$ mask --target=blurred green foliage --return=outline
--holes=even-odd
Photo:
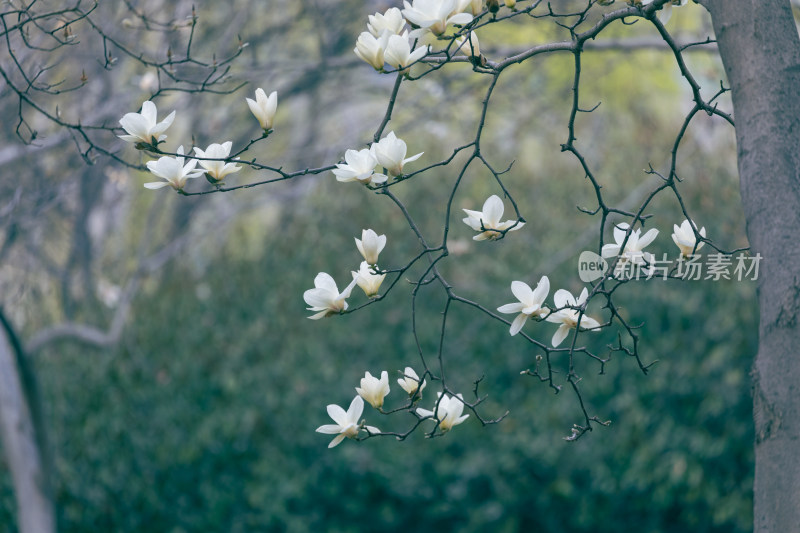
[[[420,363],[410,328],[409,285],[402,279],[388,299],[354,314],[318,321],[307,321],[302,296],[318,271],[330,272],[342,287],[360,261],[352,239],[368,226],[389,237],[381,266],[400,267],[417,253],[417,243],[402,217],[386,198],[323,174],[290,200],[274,200],[271,190],[225,225],[224,239],[197,239],[192,250],[151,278],[140,291],[120,346],[107,352],[61,342],[36,358],[56,466],[56,494],[62,532],[438,531],[725,532],[749,531],[752,523],[752,427],[748,369],[757,344],[754,282],[653,282],[629,284],[617,293],[626,318],[641,327],[644,362],[659,359],[646,377],[632,360],[615,356],[600,376],[598,364],[577,358],[582,391],[590,413],[613,422],[570,444],[563,440],[572,424],[581,421],[577,400],[567,386],[558,394],[520,371],[534,367],[536,351],[469,307],[451,306],[444,356],[449,386],[472,399],[473,382],[482,378],[479,393],[489,395],[480,412],[489,419],[511,411],[502,423],[482,428],[474,416],[442,438],[424,439],[420,430],[404,442],[382,437],[326,450],[330,438],[313,430],[329,421],[325,404],[348,405],[365,370],[391,373],[388,407],[402,405],[397,371]],[[508,286],[515,278],[533,284],[545,273],[555,288],[579,289],[576,268],[579,251],[596,247],[596,220],[579,213],[574,206],[592,207],[593,194],[575,162],[558,148],[565,139],[572,66],[568,56],[555,56],[513,69],[498,86],[487,125],[484,153],[500,169],[515,161],[504,182],[518,201],[528,226],[499,242],[475,243],[461,220],[461,207],[476,209],[498,188],[486,170],[471,166],[456,197],[450,222],[453,253],[440,267],[459,293],[493,308],[513,300]],[[654,183],[641,169],[664,167],[688,97],[668,54],[643,50],[629,54],[588,52],[584,64],[584,107],[603,101],[597,112],[578,118],[578,138],[611,201],[622,202],[643,182]],[[404,88],[392,127],[409,145],[409,153],[427,152],[417,164],[435,161],[470,139],[485,82],[462,65]],[[700,117],[682,144],[681,189],[690,212],[721,247],[744,245],[731,131]],[[434,243],[440,237],[444,204],[458,171],[451,166],[408,181],[395,191]],[[434,284],[421,289],[417,312],[427,361],[433,362],[444,299]],[[669,235],[682,218],[675,199],[665,195],[647,209],[661,232],[652,250],[676,255]],[[13,533],[13,498],[6,470],[0,470],[0,524]],[[335,127],[320,132],[319,144],[329,135],[333,145],[366,140],[381,116],[379,106],[361,110],[373,120],[353,138],[337,139]],[[366,421],[383,429],[404,431],[415,419],[405,412],[384,418],[367,406]],[[712,57],[692,56],[694,66],[709,73],[712,88],[722,70]],[[615,340],[614,332],[583,334],[580,340],[599,350]],[[529,323],[524,331],[548,343],[553,325]],[[130,193],[137,205],[154,201],[136,182]],[[142,230],[131,213],[131,229],[119,238],[136,243]],[[421,405],[431,407],[437,383],[426,388]],[[176,204],[200,201],[177,197],[164,207],[166,220]],[[509,42],[529,42],[519,28]],[[567,362],[555,356],[556,367],[564,376]],[[482,47],[491,54],[492,38],[482,38]],[[357,288],[352,303],[365,301]]]

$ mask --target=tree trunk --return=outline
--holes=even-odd
[[[752,373],[755,431],[754,531],[780,533],[800,530],[800,308],[800,41],[788,0],[701,0],[711,14],[720,52],[732,92],[742,199],[752,253],[763,256],[758,281],[758,300],[760,308],[759,347]]]
[[[37,416],[35,392],[31,375],[26,375],[21,347],[4,316],[0,316],[0,436],[14,486],[18,513],[17,520],[20,533],[52,533],[56,531],[54,506],[51,494],[41,429]]]

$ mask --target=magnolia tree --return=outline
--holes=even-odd
[[[354,238],[352,253],[316,275],[303,295],[311,320],[335,320],[347,329],[347,315],[406,300],[417,351],[402,370],[384,367],[365,372],[348,407],[330,404],[326,411],[334,423],[322,424],[315,431],[334,436],[327,446],[376,438],[404,439],[419,430],[431,438],[446,435],[462,423],[497,424],[508,412],[487,412],[478,378],[472,390],[459,390],[451,377],[459,371],[448,364],[448,315],[455,306],[466,306],[487,320],[485,327],[507,328],[530,355],[530,366],[521,372],[557,392],[568,389],[582,415],[565,432],[571,442],[610,422],[587,407],[581,381],[588,372],[602,371],[612,356],[622,354],[646,374],[652,362],[643,357],[638,325],[620,312],[619,287],[662,279],[750,279],[759,281],[761,310],[761,345],[754,372],[756,443],[756,530],[789,531],[800,520],[800,467],[791,459],[798,451],[797,398],[791,394],[800,372],[797,361],[798,280],[786,270],[800,254],[794,239],[800,227],[796,182],[800,172],[800,94],[800,45],[787,0],[769,2],[706,0],[699,2],[711,12],[717,37],[678,44],[668,30],[671,11],[685,4],[679,0],[558,2],[498,0],[414,0],[364,17],[365,31],[353,36],[354,53],[376,76],[393,78],[384,112],[364,134],[371,141],[344,151],[332,165],[291,170],[252,156],[253,148],[281,134],[274,126],[279,107],[279,93],[259,88],[245,102],[254,117],[252,140],[237,147],[223,131],[209,146],[195,146],[194,138],[175,140],[169,130],[182,116],[156,107],[159,91],[119,119],[119,127],[67,123],[29,96],[36,80],[25,86],[2,74],[20,99],[18,133],[25,139],[28,112],[37,112],[69,130],[87,161],[103,155],[153,175],[144,188],[172,190],[185,197],[230,193],[313,175],[340,182],[343,195],[356,186],[388,199],[408,224],[408,238],[418,243],[416,252],[399,264],[386,264],[379,255],[394,245],[378,227],[366,228]],[[520,201],[504,179],[515,170],[511,161],[499,166],[482,148],[495,87],[508,71],[551,54],[568,54],[572,59],[570,110],[560,148],[577,162],[576,185],[590,188],[594,205],[578,208],[597,232],[593,250],[582,253],[576,278],[584,285],[578,294],[552,285],[535,265],[508,280],[509,292],[491,301],[472,301],[440,268],[451,256],[454,232],[467,229],[488,255],[499,242],[511,248],[520,232],[546,230],[545,224]],[[666,153],[668,165],[644,170],[658,181],[635,208],[610,202],[605,180],[576,137],[576,120],[596,109],[582,87],[584,52],[608,29],[635,23],[652,25],[673,56],[691,96],[691,106]],[[706,231],[702,213],[684,201],[680,147],[695,118],[703,114],[736,127],[743,196],[752,250],[734,249],[721,237]],[[447,158],[433,161],[415,141],[415,131],[402,131],[392,123],[400,93],[415,90],[415,82],[459,64],[465,64],[488,84],[474,125]],[[444,172],[455,177],[440,211],[440,228],[432,234],[422,230],[399,191],[401,184]],[[567,38],[504,54],[481,49],[480,36],[499,25],[541,19],[553,21]],[[703,89],[684,59],[685,52],[717,43],[729,78],[710,91]],[[188,80],[190,92],[208,91],[224,77],[229,59],[204,63],[191,57],[191,40],[182,59],[171,52],[167,62],[149,63],[160,74],[174,76],[173,66],[187,61],[210,70],[206,79]],[[477,167],[491,183],[493,195],[469,199],[472,208],[459,213],[454,201],[463,193],[463,178]],[[445,304],[437,317],[421,316],[417,302],[422,291],[441,291]],[[648,212],[655,198],[667,197],[679,207],[682,218],[664,221]],[[419,324],[438,320],[438,347],[430,352],[420,340]],[[72,10],[59,30],[67,40],[70,26],[89,16],[90,10]],[[132,144],[147,160],[142,166],[114,141],[111,133]],[[657,238],[674,244],[673,252],[657,256],[647,249]],[[611,346],[595,341],[596,332],[611,330],[616,340]],[[389,431],[380,419],[387,416],[398,418],[406,427]],[[259,173],[256,181],[239,180],[244,167]],[[110,50],[126,49],[106,35],[102,35]],[[28,8],[18,8],[19,20],[34,20]],[[731,90],[733,111],[719,104]],[[194,29],[194,12],[185,22]],[[6,23],[5,34],[16,31]]]

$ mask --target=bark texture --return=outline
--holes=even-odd
[[[21,348],[5,318],[0,315],[0,426],[3,449],[12,477],[18,512],[17,520],[20,533],[54,533],[56,529],[54,505],[49,487],[48,468],[43,452],[41,434],[38,430],[36,406],[31,403],[33,396],[31,376],[26,374]]]
[[[763,255],[758,283],[758,299],[760,308],[759,347],[752,373],[755,429],[755,438],[754,531],[776,533],[800,530],[800,134],[800,40],[788,0],[701,0],[712,16],[720,53],[732,91],[742,200],[752,252]]]

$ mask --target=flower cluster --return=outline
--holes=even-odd
[[[168,186],[178,191],[182,191],[188,179],[205,175],[210,183],[221,186],[225,176],[239,171],[242,167],[232,162],[230,157],[232,142],[228,141],[223,143],[212,143],[204,150],[198,147],[193,148],[195,155],[187,163],[183,146],[179,146],[174,156],[162,156],[158,160],[147,162],[146,166],[154,175],[165,181],[149,182],[143,185],[149,189],[157,189]],[[137,149],[160,152],[158,145],[167,140],[166,130],[172,125],[177,112],[173,111],[159,123],[157,116],[157,108],[153,102],[147,101],[142,104],[141,113],[127,113],[118,121],[127,134],[118,136],[124,140],[135,144]],[[262,88],[257,88],[256,93],[256,101],[246,98],[248,106],[266,135],[271,132],[277,108],[277,92],[272,92],[268,98]],[[199,161],[202,170],[195,169]]]
[[[582,316],[580,311],[585,305],[588,295],[588,291],[585,287],[577,299],[568,291],[560,288],[554,295],[555,310],[551,310],[543,305],[549,293],[550,285],[548,276],[542,276],[535,290],[531,289],[529,285],[521,281],[513,281],[511,285],[512,294],[520,301],[500,306],[497,310],[502,313],[509,314],[519,313],[510,326],[510,332],[512,336],[518,333],[529,318],[542,319],[559,325],[552,339],[553,348],[559,346],[567,336],[570,330],[578,328],[586,330],[596,329],[601,326],[597,320],[584,314]]]
[[[353,281],[340,293],[336,282],[330,275],[324,272],[319,272],[314,281],[315,287],[304,292],[304,300],[309,305],[308,310],[315,312],[310,318],[315,320],[342,313],[348,309],[346,299],[350,297],[353,288],[357,285],[362,289],[368,298],[378,298],[378,292],[386,274],[379,272],[377,264],[378,258],[386,243],[386,235],[378,235],[373,229],[363,229],[361,239],[355,238],[356,245],[364,260],[361,264],[358,271],[351,271]]]
[[[554,295],[555,310],[550,309],[544,305],[550,289],[550,282],[548,276],[542,276],[534,290],[524,281],[511,281],[511,291],[518,301],[500,306],[496,311],[506,314],[516,314],[509,331],[512,336],[520,332],[529,318],[560,324],[552,339],[552,347],[558,347],[573,329],[594,330],[601,328],[600,322],[588,315],[582,313],[587,305],[588,291],[585,287],[577,298],[567,290],[559,289]],[[602,257],[619,257],[617,264],[636,266],[652,269],[655,262],[653,254],[642,250],[654,241],[659,231],[653,228],[641,236],[641,229],[632,229],[627,223],[620,223],[614,227],[613,232],[615,243],[602,246]],[[693,221],[685,219],[680,226],[674,225],[673,240],[680,250],[682,257],[689,257],[705,243],[698,238],[705,239],[706,233],[704,227],[699,230]],[[490,237],[483,237],[488,233],[487,229],[500,229],[496,225],[502,215],[502,204],[492,207],[485,204],[483,213],[472,212],[465,210],[471,217],[463,221],[478,231],[484,231],[474,238],[480,240]],[[479,228],[476,221],[479,217],[483,225]],[[489,219],[492,225],[487,226],[484,219]],[[501,224],[509,224],[509,220]]]
[[[428,46],[422,46],[412,49],[412,43],[414,39],[405,28],[406,20],[398,8],[391,8],[383,14],[377,13],[370,16],[367,27],[368,31],[362,32],[357,39],[354,53],[361,59],[378,71],[384,71],[385,63],[398,70],[404,72],[414,63],[423,58],[428,52]]]
[[[648,276],[652,275],[656,261],[652,253],[642,250],[653,242],[659,233],[658,229],[652,229],[643,235],[639,229],[631,230],[627,223],[620,223],[615,226],[613,232],[615,243],[604,245],[601,252],[604,258],[615,257],[619,256],[616,270],[620,271],[629,266],[642,268]],[[673,241],[680,251],[682,257],[688,257],[701,248],[705,243],[701,239],[705,239],[706,235],[705,226],[698,231],[696,223],[686,218],[680,225],[673,225],[674,232],[671,236]],[[630,231],[626,242],[624,236]]]
[[[406,158],[407,150],[407,144],[392,131],[384,137],[367,148],[358,151],[350,149],[345,152],[345,163],[339,163],[332,171],[339,182],[351,182],[355,181],[365,184],[378,184],[385,183],[389,177],[395,178],[403,174],[404,164],[418,160],[424,152]],[[375,168],[379,165],[385,169],[386,174],[375,172]]]
[[[414,0],[410,2],[405,0],[404,9],[390,8],[384,13],[370,14],[367,29],[358,36],[354,52],[357,56],[378,71],[384,72],[386,64],[403,73],[407,73],[410,66],[423,58],[432,51],[440,51],[446,47],[447,42],[454,39],[458,51],[470,57],[480,57],[480,50],[477,35],[471,31],[467,34],[450,32],[454,28],[461,28],[472,23],[474,18],[484,12],[486,4],[483,0]],[[515,8],[516,1],[506,0],[505,5],[510,8]],[[490,2],[490,10],[496,12],[492,5],[499,7],[499,2]],[[407,25],[414,29],[408,32]]]
[[[361,431],[366,431],[369,436],[381,434],[380,430],[376,427],[365,425],[365,421],[361,421],[365,401],[382,414],[385,399],[390,392],[388,372],[383,370],[379,379],[367,371],[355,389],[357,393],[347,411],[335,404],[327,405],[327,412],[335,423],[318,427],[317,432],[337,435],[329,444],[329,448],[335,447],[345,438],[356,439]],[[462,415],[465,403],[461,394],[450,396],[439,392],[433,410],[418,408],[412,410],[420,419],[433,419],[442,433],[448,432],[455,426],[465,421],[470,415]],[[401,373],[403,377],[397,380],[401,388],[406,392],[411,403],[409,409],[421,399],[423,391],[427,384],[411,367],[406,367]]]

